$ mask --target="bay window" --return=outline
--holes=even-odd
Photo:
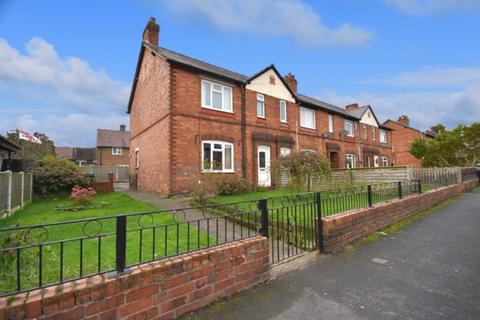
[[[202,108],[212,109],[215,110],[227,112],[233,112],[232,103],[232,88],[224,85],[205,80],[202,80]]]
[[[233,163],[234,151],[232,143],[225,142],[221,141],[202,141],[202,172],[234,172]]]

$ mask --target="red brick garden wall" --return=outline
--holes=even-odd
[[[432,207],[443,201],[456,196],[467,190],[472,188],[478,185],[478,180],[468,182],[464,183],[442,188],[424,193],[411,196],[407,198],[377,205],[373,207],[352,211],[342,214],[329,217],[323,218],[323,244],[325,253],[333,253],[339,251],[349,244],[375,231],[383,229],[415,214]]]
[[[120,277],[96,276],[65,284],[18,295],[15,300],[0,297],[0,319],[142,319],[173,319],[237,292],[267,281],[269,277],[269,252],[267,239],[262,236],[236,242],[169,259],[165,259],[152,263],[131,268],[131,272]]]

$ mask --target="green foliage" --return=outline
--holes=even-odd
[[[416,158],[421,160],[424,167],[457,166],[466,167],[470,167],[474,166],[480,162],[480,121],[469,125],[460,125],[456,128],[450,131],[446,130],[442,127],[438,125],[438,134],[435,139],[430,140],[418,139],[413,142],[410,151]]]
[[[189,185],[190,189],[192,190],[191,195],[195,204],[200,205],[204,205],[208,204],[210,198],[216,195],[232,195],[245,193],[256,189],[248,181],[235,175],[228,175],[207,173],[203,173],[198,178],[193,180]]]
[[[248,181],[240,177],[236,176],[224,176],[223,175],[215,179],[215,190],[217,195],[228,195],[239,194],[251,191],[253,187],[251,185]]]
[[[19,139],[18,134],[18,128],[17,130],[7,133],[6,138],[11,142],[21,147],[19,151],[11,154],[12,158],[14,159],[35,160],[39,160],[47,156],[55,156],[54,144],[52,140],[46,135],[42,133],[34,133],[34,136],[38,138],[42,141],[42,144],[38,144],[34,143],[24,140]]]
[[[92,204],[91,203],[96,192],[92,187],[85,188],[78,185],[75,185],[72,190],[71,194],[70,195],[70,200],[79,203],[82,205]]]
[[[288,184],[290,188],[296,191],[311,191],[313,180],[330,177],[331,173],[330,164],[326,158],[319,154],[312,152],[300,152],[298,153],[294,153],[280,158],[273,163],[273,168],[279,182],[283,174],[286,174],[290,180]]]
[[[47,156],[39,161],[40,167],[34,171],[35,179],[34,185],[35,191],[43,195],[50,193],[55,193],[69,191],[76,185],[84,186],[88,183],[88,179],[85,176],[75,164],[68,160],[61,160],[51,156]]]

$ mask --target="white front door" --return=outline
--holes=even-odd
[[[379,167],[379,156],[375,155],[374,158],[374,167]]]
[[[271,182],[270,161],[270,147],[268,146],[258,146],[258,156],[257,160],[258,172],[258,184],[262,186],[267,186],[265,187],[271,186]]]

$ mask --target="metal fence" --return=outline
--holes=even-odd
[[[115,183],[116,182],[127,182],[129,179],[129,166],[84,166],[80,167],[81,171],[85,174],[92,175],[95,177],[95,182],[104,182],[108,181],[108,174],[113,173]]]
[[[0,172],[0,219],[24,207],[23,206],[31,201],[33,190],[33,174],[20,172],[18,173],[14,173],[10,171]]]
[[[322,218],[354,209],[369,207],[379,203],[401,198],[423,192],[423,183],[419,180],[407,182],[403,181],[375,184],[343,190],[334,190],[274,197],[259,200],[200,206],[163,211],[155,211],[27,226],[17,226],[0,229],[0,297],[90,276],[95,274],[122,273],[128,267],[247,238],[260,234],[269,238],[271,264],[284,261],[306,251],[321,247]]]

